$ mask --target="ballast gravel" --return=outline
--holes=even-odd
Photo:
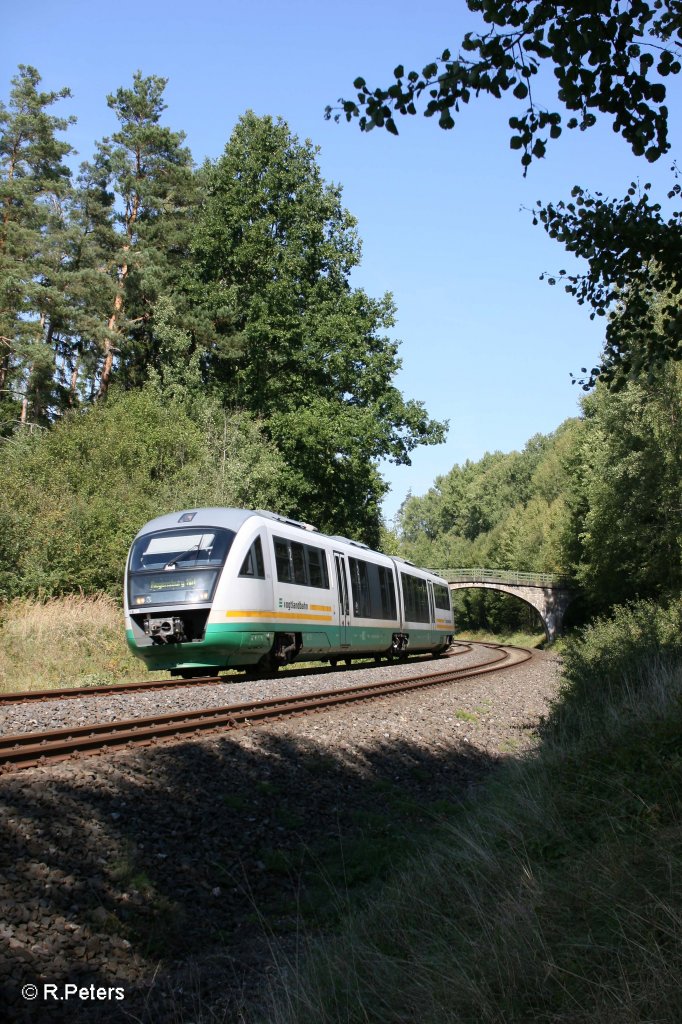
[[[536,726],[559,688],[559,660],[553,653],[538,652],[529,662],[503,671],[227,733],[215,732],[149,747],[122,750],[0,776],[0,1020],[190,1024],[249,1020],[263,979],[273,969],[273,945],[290,942],[304,929],[326,927],[314,917],[321,878],[333,886],[338,865],[357,872],[363,857],[379,856],[384,832],[394,845],[435,829],[439,818],[472,793],[503,758],[516,756],[536,743]],[[3,708],[1,731],[6,734],[135,717],[344,686],[433,671],[447,665],[429,659],[342,671],[122,695],[95,696]],[[480,649],[462,650],[453,660],[457,668],[482,660]]]
[[[225,682],[193,686],[179,681],[177,686],[134,693],[97,694],[6,706],[1,710],[0,735],[12,735],[29,732],[148,717],[169,712],[194,710],[303,693],[320,692],[347,686],[360,686],[366,683],[444,671],[450,666],[452,658],[434,659],[426,657],[405,662],[368,667],[367,663],[357,662],[348,671],[304,667],[300,675],[291,670],[266,680],[246,680],[243,675],[224,676]],[[456,667],[463,668],[484,660],[479,649],[463,645],[453,649]]]

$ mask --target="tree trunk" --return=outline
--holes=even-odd
[[[75,406],[75,402],[78,378],[79,360],[78,356],[76,356],[71,368],[70,384],[68,398],[68,404],[71,409]]]
[[[105,339],[104,362],[98,390],[96,396],[96,401],[106,397],[113,369],[113,364],[115,352],[115,346],[110,338]],[[119,278],[119,289],[115,297],[114,308],[107,325],[109,332],[115,332],[119,318],[122,311],[124,302],[123,298],[125,281],[128,273],[127,263],[122,266]]]
[[[127,255],[132,243],[132,235],[139,211],[140,199],[136,192],[132,202],[126,224],[127,243],[123,247],[124,260],[119,275],[119,289],[116,295],[113,311],[108,323],[108,330],[114,332],[124,305],[124,295],[125,283],[128,273]],[[106,397],[112,373],[115,348],[109,337],[105,342],[105,357],[96,400]],[[138,177],[142,175],[139,170],[140,156],[138,151],[137,163],[138,167]]]
[[[4,391],[10,364],[11,348],[9,341],[3,338],[4,339],[0,339],[0,343],[7,346],[8,351],[0,359],[0,393]]]

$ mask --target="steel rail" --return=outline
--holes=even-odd
[[[246,677],[200,676],[189,678],[174,677],[161,680],[145,680],[127,683],[79,687],[67,687],[51,689],[0,692],[0,705],[39,702],[105,694],[119,694],[143,692],[156,689],[177,688],[188,686],[201,686],[253,681],[247,673]],[[457,651],[450,652],[448,656],[456,656],[471,650],[471,642],[461,642]],[[311,674],[314,672],[304,663],[300,663],[301,674]],[[325,667],[317,670],[321,674],[326,674],[337,670]],[[360,664],[363,656],[359,655],[355,668],[360,669],[367,666]],[[278,679],[287,678],[281,674],[266,678]]]
[[[217,676],[205,676],[189,679],[184,679],[176,677],[162,680],[150,680],[128,683],[118,684],[23,691],[0,692],[0,705],[19,703],[38,702],[53,699],[62,699],[70,697],[79,697],[110,693],[134,693],[149,690],[190,685],[205,685],[214,684],[227,681]]]
[[[111,747],[132,744],[148,744],[163,738],[168,739],[199,731],[241,727],[262,720],[307,714],[344,703],[359,701],[439,684],[498,670],[509,661],[512,650],[524,655],[513,664],[520,664],[532,656],[532,652],[522,648],[503,648],[496,645],[484,645],[493,650],[497,657],[475,666],[442,671],[395,680],[250,702],[200,710],[176,712],[144,718],[123,720],[113,723],[95,723],[90,725],[0,737],[0,770],[15,770],[63,760],[73,755],[86,754]]]

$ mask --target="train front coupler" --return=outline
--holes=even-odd
[[[158,645],[180,643],[187,641],[184,624],[181,618],[177,616],[155,616],[147,615],[144,620],[143,626],[145,634],[150,637],[152,643]]]

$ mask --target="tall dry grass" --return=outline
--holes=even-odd
[[[107,595],[90,596],[71,595],[42,601],[27,599],[10,602],[0,608],[0,689],[4,691],[107,684],[132,678],[144,678],[150,675],[142,663],[131,655],[126,645],[123,614],[120,604]]]

